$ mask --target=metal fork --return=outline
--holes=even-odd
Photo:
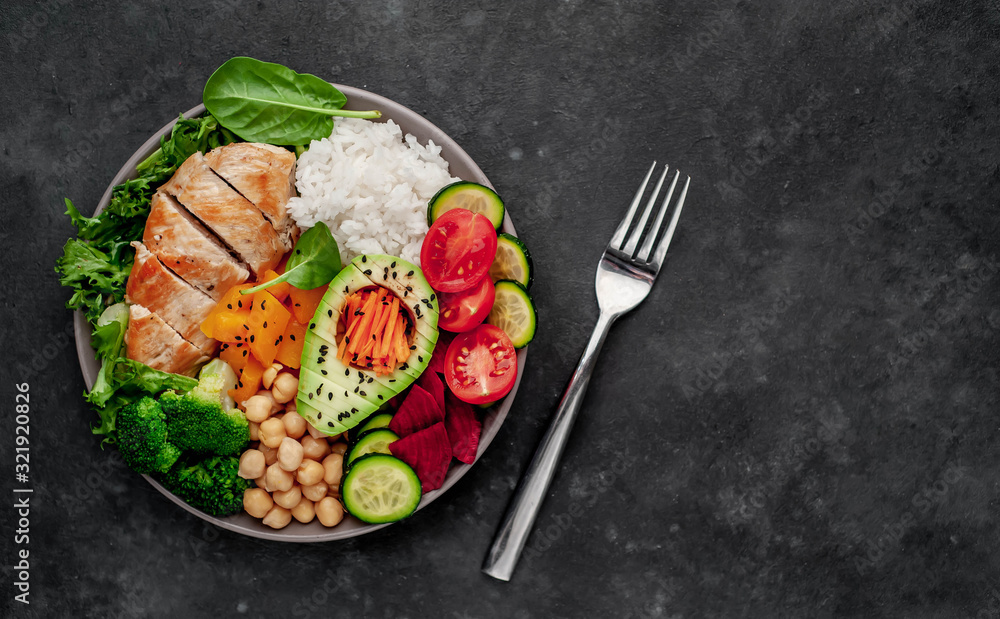
[[[648,295],[662,266],[688,191],[690,177],[686,178],[665,232],[661,235],[661,228],[680,178],[680,171],[675,172],[666,195],[652,225],[646,227],[669,170],[666,165],[637,222],[636,213],[656,165],[654,161],[633,199],[626,215],[616,230],[601,259],[596,273],[596,290],[600,313],[590,340],[561,400],[554,417],[516,491],[495,537],[482,569],[487,574],[503,581],[509,581],[531,530],[542,502],[553,478],[609,328],[618,317],[636,307]]]

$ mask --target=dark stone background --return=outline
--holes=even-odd
[[[998,68],[1000,8],[988,0],[631,2],[458,3],[439,0],[330,3],[218,0],[166,3],[47,0],[0,6],[0,111],[3,297],[2,464],[13,468],[13,384],[28,378],[32,397],[31,607],[13,603],[12,473],[2,472],[3,616],[89,616],[654,617],[1000,617],[997,425],[998,384]],[[90,435],[75,352],[65,337],[71,319],[52,266],[72,231],[61,200],[67,195],[89,214],[117,169],[151,132],[196,103],[210,71],[233,55],[251,55],[385,95],[416,110],[451,134],[473,156],[502,193],[538,267],[533,291],[542,324],[513,411],[485,457],[448,495],[410,520],[359,540],[308,546],[272,544],[206,527],[110,458]],[[639,178],[653,157],[680,167],[694,179],[669,264],[646,303],[614,326],[531,546],[510,584],[496,582],[478,571],[493,532],[597,318],[593,269]]]

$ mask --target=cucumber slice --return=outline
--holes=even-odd
[[[495,283],[495,298],[494,305],[488,317],[486,322],[502,329],[510,338],[515,348],[523,348],[534,338],[537,321],[537,314],[530,296],[525,288],[518,282],[506,280],[502,280]]]
[[[354,445],[344,459],[344,468],[350,467],[356,460],[365,455],[372,453],[391,454],[388,447],[389,443],[399,440],[399,436],[390,430],[383,428],[377,428],[359,435]]]
[[[365,420],[358,430],[358,438],[367,431],[387,427],[393,417],[393,413],[376,413]]]
[[[473,212],[482,214],[490,220],[495,229],[499,230],[503,222],[505,210],[503,201],[492,189],[476,183],[465,181],[459,181],[440,189],[429,202],[427,215],[428,225],[432,225],[443,213],[456,208],[463,208]]]
[[[367,523],[377,524],[393,522],[406,518],[416,510],[422,495],[420,481],[411,467],[397,458],[386,454],[372,453],[359,458],[345,475],[341,487],[341,494],[346,510],[360,520]]]
[[[526,289],[530,288],[533,278],[533,264],[527,248],[522,241],[512,235],[505,233],[499,233],[497,241],[497,250],[495,260],[489,271],[490,276],[494,282],[502,280],[510,280],[518,282]]]

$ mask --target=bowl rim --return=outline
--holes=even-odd
[[[346,539],[374,532],[395,523],[365,524],[345,514],[345,521],[333,528],[325,528],[316,520],[304,525],[294,521],[286,529],[271,529],[245,513],[222,518],[209,515],[191,506],[170,492],[148,475],[142,475],[148,482],[171,501],[190,513],[221,528],[259,539],[297,543],[311,543]],[[458,163],[467,168],[472,181],[495,188],[473,159],[446,133],[418,113],[385,97],[355,87],[333,84],[347,96],[348,102],[344,107],[359,108],[351,101],[383,111],[379,122],[393,121],[401,127],[404,133],[414,133],[413,126],[420,127],[419,141],[424,144],[430,139],[442,149],[441,154],[449,164],[449,170]],[[506,419],[518,390],[524,369],[527,352],[527,347],[518,350],[518,371],[513,389],[499,404],[487,410],[475,460],[470,465],[453,460],[442,487],[424,494],[416,511],[421,510],[445,493],[478,462]],[[159,147],[161,137],[167,134],[178,120],[174,119],[146,140],[125,163],[114,177],[99,202],[95,215],[108,206],[114,186],[136,176],[136,166]],[[77,354],[83,376],[88,389],[94,385],[99,367],[94,350],[90,343],[91,330],[83,313],[77,309],[74,313],[74,329]],[[517,236],[508,210],[505,214],[502,231]],[[183,113],[185,118],[199,116],[206,111],[204,104],[200,104]]]

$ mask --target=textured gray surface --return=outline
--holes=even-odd
[[[877,2],[644,2],[462,3],[449,2],[295,3],[230,1],[120,4],[55,0],[0,6],[0,110],[3,270],[7,275],[2,336],[8,356],[0,388],[9,411],[15,382],[28,376],[32,398],[31,607],[14,604],[11,585],[1,587],[0,608],[8,616],[208,616],[691,617],[776,616],[993,617],[1000,615],[998,507],[998,218],[997,117],[1000,8],[984,0]],[[237,54],[252,55],[385,95],[418,111],[451,134],[477,161],[504,196],[538,267],[534,290],[542,324],[514,410],[484,459],[445,497],[411,520],[358,540],[314,546],[283,546],[216,531],[181,511],[98,447],[87,431],[81,379],[67,332],[71,318],[51,268],[72,228],[62,212],[64,195],[89,212],[120,165],[153,130],[196,102],[212,69]],[[615,326],[529,552],[509,585],[478,572],[494,527],[589,334],[595,316],[592,271],[632,189],[653,156],[680,166],[695,179],[670,264],[647,303]],[[4,583],[11,582],[13,513],[2,500]],[[4,467],[13,467],[11,416],[4,414],[0,442]]]

